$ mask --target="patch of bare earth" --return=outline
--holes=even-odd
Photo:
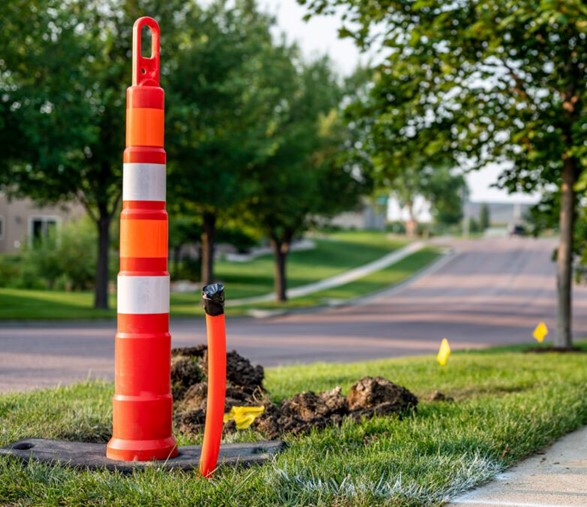
[[[311,430],[340,425],[347,418],[355,420],[392,414],[402,415],[417,408],[418,398],[407,389],[381,377],[364,377],[353,385],[346,396],[338,386],[328,391],[317,393],[310,391],[300,393],[277,404],[271,401],[263,385],[264,371],[262,365],[253,366],[250,361],[234,351],[227,354],[227,383],[225,412],[229,412],[233,406],[265,406],[265,412],[254,421],[252,428],[271,439],[287,434],[303,434]],[[204,430],[207,386],[207,347],[200,346],[191,348],[173,349],[172,354],[172,365],[171,372],[175,419],[179,431],[185,434],[199,434]],[[235,431],[234,423],[225,423],[225,432]]]

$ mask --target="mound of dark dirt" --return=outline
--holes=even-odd
[[[296,394],[291,398],[282,402],[280,406],[273,405],[269,407],[265,405],[265,413],[255,421],[254,428],[271,439],[283,434],[297,434],[309,432],[313,428],[319,429],[331,425],[341,424],[343,417],[349,414],[347,399],[343,396],[340,386],[329,391],[317,394],[311,391]]]
[[[347,397],[343,395],[340,387],[317,394],[311,391],[298,394],[289,399],[282,402],[280,406],[267,410],[255,423],[255,428],[269,438],[275,438],[284,434],[297,434],[309,432],[313,428],[324,428],[328,426],[339,426],[346,416],[356,420],[395,413],[400,415],[417,407],[418,401],[417,397],[404,387],[397,385],[382,377],[364,377],[352,386]]]
[[[172,393],[175,401],[179,402],[198,394],[189,390],[207,378],[207,346],[201,345],[196,347],[172,349],[171,372]],[[251,395],[263,390],[262,383],[264,376],[263,366],[253,366],[249,360],[240,355],[235,351],[227,352],[227,386],[236,388],[243,393]]]
[[[171,366],[171,389],[174,400],[178,400],[183,398],[190,387],[191,386],[198,385],[204,377],[199,361],[192,357],[181,356],[173,357],[172,355]]]
[[[270,401],[263,387],[264,371],[261,366],[253,366],[250,361],[233,351],[227,355],[227,384],[225,413],[235,406],[265,406],[265,412],[253,422],[252,428],[262,433],[268,438],[274,438],[286,434],[302,434],[311,430],[340,425],[346,416],[357,420],[378,415],[401,414],[417,407],[418,399],[410,391],[381,377],[365,377],[352,386],[348,395],[344,396],[340,387],[317,394],[311,391],[299,393],[277,405]],[[173,349],[172,354],[172,382],[175,405],[175,420],[180,432],[188,434],[199,433],[204,429],[207,387],[207,350],[205,346],[191,348]],[[235,431],[234,423],[225,424],[225,432]]]
[[[171,379],[175,418],[181,432],[188,433],[198,433],[202,431],[205,421],[205,416],[207,389],[207,347],[203,345],[196,347],[172,349]],[[260,405],[266,398],[262,382],[265,374],[261,365],[253,366],[249,360],[239,355],[236,351],[227,353],[227,382],[225,411],[227,412],[234,406]]]

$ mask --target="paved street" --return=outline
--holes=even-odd
[[[371,299],[364,304],[314,313],[299,314],[267,319],[231,319],[228,323],[228,347],[266,366],[272,365],[321,361],[356,361],[365,359],[435,353],[442,337],[447,337],[453,348],[476,347],[498,344],[530,342],[533,327],[543,319],[554,334],[556,308],[554,266],[550,259],[555,241],[514,238],[493,238],[474,241],[452,241],[456,251],[412,282]],[[89,377],[112,378],[115,322],[89,323],[0,323],[0,391],[20,390],[71,382]],[[172,322],[173,346],[188,346],[205,342],[203,320],[187,319]],[[587,336],[587,288],[579,287],[575,289],[575,336]]]

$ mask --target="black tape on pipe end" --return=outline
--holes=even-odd
[[[224,314],[225,297],[223,284],[216,283],[205,286],[202,290],[203,306],[206,313],[211,316],[216,316]]]

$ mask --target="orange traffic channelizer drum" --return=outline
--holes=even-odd
[[[177,455],[178,451],[172,432],[172,400],[170,384],[171,341],[169,325],[168,220],[165,209],[166,193],[166,157],[164,149],[164,91],[159,85],[160,63],[160,33],[157,21],[144,16],[136,21],[133,28],[133,81],[127,92],[127,131],[123,170],[123,210],[121,214],[120,243],[120,272],[118,278],[118,322],[115,343],[115,392],[113,400],[113,436],[107,446],[107,457],[114,460],[131,461],[163,460]],[[146,25],[151,31],[152,38],[151,55],[148,59],[141,55],[141,31]]]

